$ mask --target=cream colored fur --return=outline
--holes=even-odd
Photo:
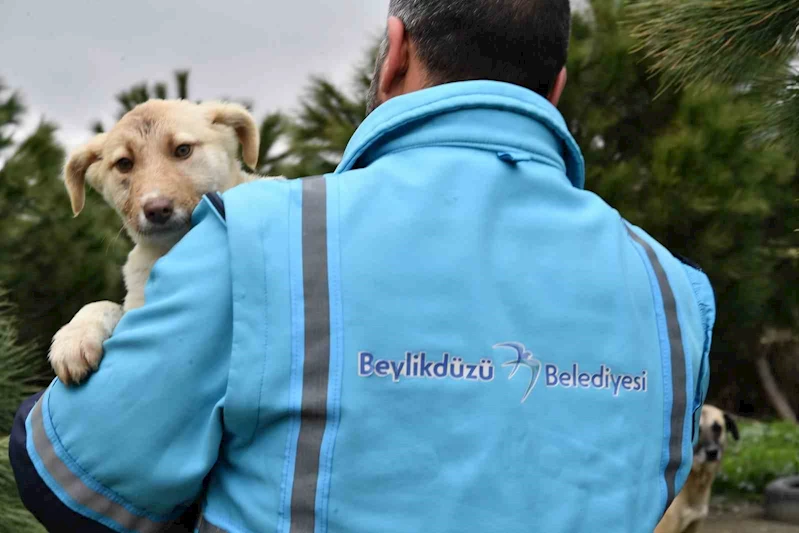
[[[703,405],[700,417],[700,442],[694,454],[692,468],[684,486],[674,500],[657,526],[654,533],[698,533],[709,514],[712,486],[719,469],[726,444],[728,431],[734,423],[722,410],[710,405]],[[708,460],[707,454],[709,448],[717,450],[718,460]],[[717,437],[713,430],[714,423],[721,428]],[[734,435],[737,439],[737,426]]]
[[[70,155],[65,168],[65,183],[76,217],[84,207],[86,183],[98,191],[117,212],[135,245],[128,257],[123,273],[127,293],[123,305],[106,301],[87,304],[54,337],[50,348],[49,359],[59,379],[66,384],[78,384],[98,367],[103,355],[103,342],[109,338],[123,314],[144,304],[144,289],[154,263],[172,248],[189,230],[192,212],[206,193],[224,191],[239,184],[263,177],[242,172],[237,155],[241,146],[244,162],[253,169],[258,162],[259,132],[253,119],[244,107],[236,104],[216,102],[197,104],[182,100],[150,100],[127,113],[109,132],[100,134]]]

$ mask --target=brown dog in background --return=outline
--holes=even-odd
[[[697,533],[708,515],[712,486],[718,472],[729,434],[736,440],[740,438],[738,428],[733,418],[722,410],[710,405],[704,405],[701,412],[699,441],[694,451],[692,468],[684,486],[673,502],[656,528],[654,533]]]

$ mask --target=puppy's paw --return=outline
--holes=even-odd
[[[108,337],[107,330],[102,324],[90,322],[77,322],[73,321],[61,328],[53,338],[49,355],[50,362],[58,378],[67,386],[79,384],[98,368],[103,355],[103,343]]]

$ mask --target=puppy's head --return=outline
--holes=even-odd
[[[701,412],[700,421],[700,434],[698,443],[694,450],[694,468],[701,468],[718,465],[722,458],[729,436],[736,440],[740,438],[736,421],[728,414],[712,405],[704,405]]]
[[[237,184],[239,177],[238,149],[241,144],[244,162],[252,168],[257,164],[259,133],[253,118],[245,108],[236,104],[213,102],[198,104],[183,100],[150,100],[129,112],[108,132],[99,135],[71,154],[65,167],[65,182],[76,217],[84,207],[86,182],[101,193],[107,202],[120,214],[129,233],[136,243],[171,246],[189,230],[191,215],[203,194],[225,190]]]

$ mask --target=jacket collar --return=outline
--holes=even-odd
[[[387,153],[415,146],[442,144],[481,146],[507,152],[526,152],[561,168],[575,187],[582,189],[585,182],[584,159],[561,114],[550,102],[533,91],[507,83],[491,81],[467,81],[441,85],[393,98],[375,109],[358,128],[349,143],[336,173],[367,166],[370,162]]]

